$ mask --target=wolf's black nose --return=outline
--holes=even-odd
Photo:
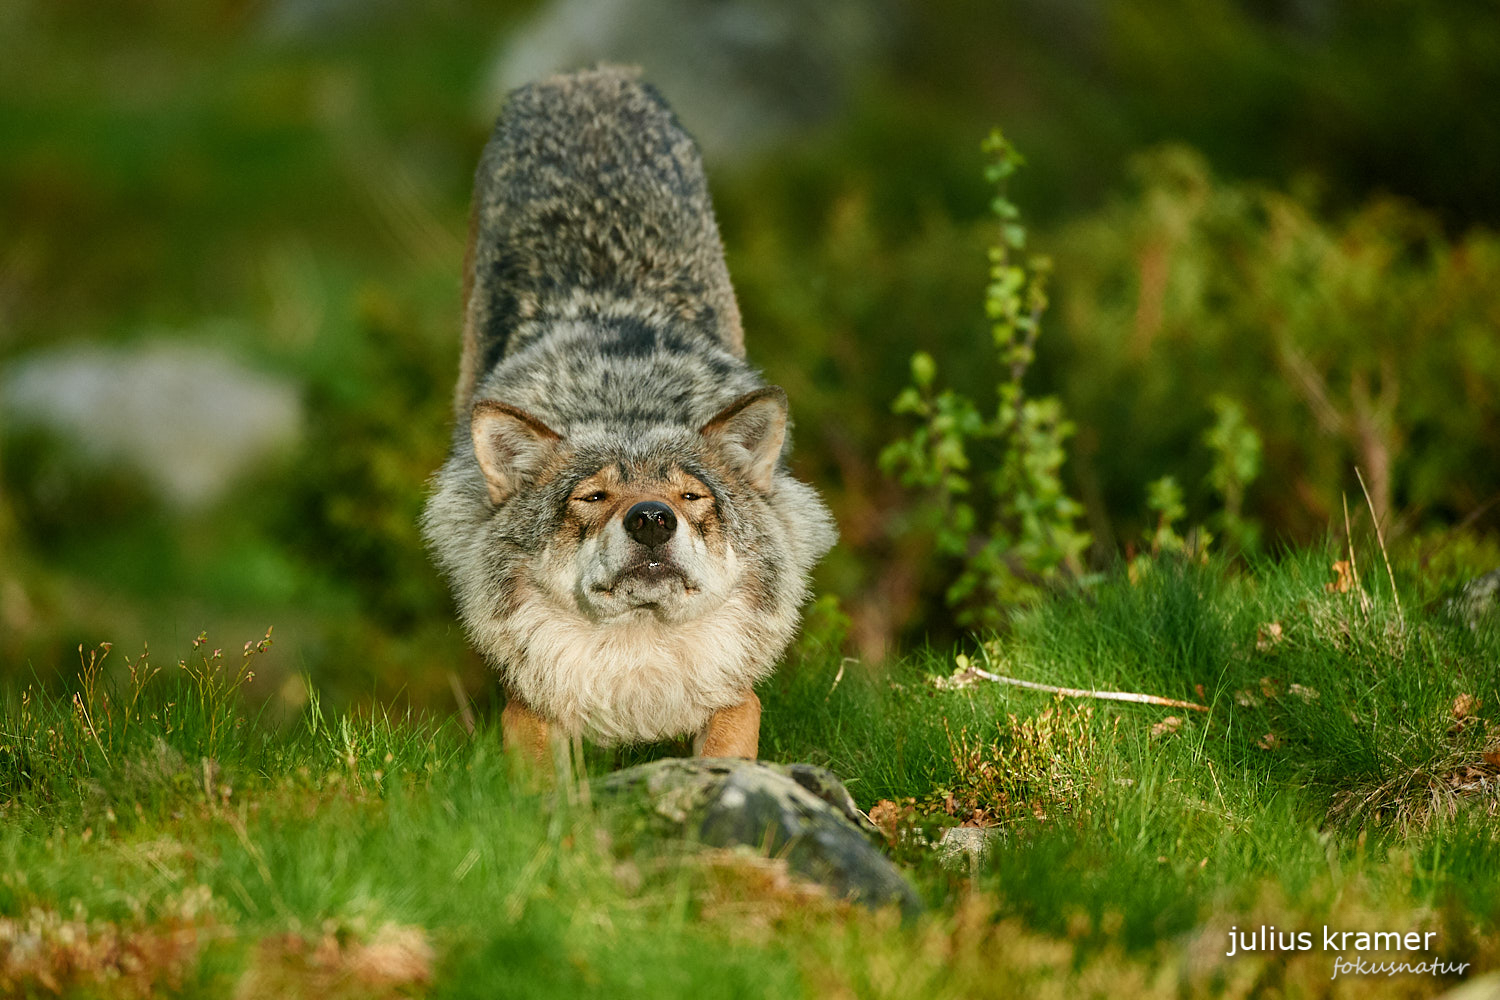
[[[624,527],[628,534],[639,543],[650,548],[662,545],[675,534],[676,518],[672,511],[666,504],[656,501],[644,501],[631,506],[624,516]]]

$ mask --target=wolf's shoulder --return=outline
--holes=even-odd
[[[604,67],[542,80],[513,91],[499,117],[477,168],[468,275],[465,362],[456,404],[463,411],[476,381],[503,359],[570,322],[594,316],[632,315],[643,320],[691,328],[734,354],[743,355],[743,335],[701,160],[693,140],[660,95],[631,69]]]
[[[486,202],[507,200],[514,202],[566,193],[618,198],[629,189],[660,185],[652,196],[666,195],[688,213],[707,206],[707,191],[695,144],[660,93],[632,68],[607,66],[554,76],[524,86],[511,93],[497,121],[482,157],[478,176]]]

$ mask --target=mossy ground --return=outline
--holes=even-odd
[[[472,735],[457,720],[327,712],[314,701],[302,717],[277,726],[254,717],[235,660],[196,646],[187,662],[135,683],[115,654],[68,692],[9,697],[0,748],[0,988],[20,995],[121,996],[987,996],[1034,995],[1419,996],[1457,984],[1458,976],[1332,977],[1334,953],[1322,951],[1321,929],[1436,931],[1432,952],[1372,957],[1468,963],[1467,977],[1500,968],[1496,741],[1500,734],[1500,630],[1469,626],[1399,575],[1400,608],[1383,580],[1340,592],[1326,553],[1314,550],[1248,569],[1158,564],[1133,584],[1124,573],[1019,615],[1008,632],[967,655],[994,671],[1061,686],[1138,691],[1205,704],[1210,712],[1050,697],[985,681],[953,684],[954,657],[929,649],[876,673],[812,636],[764,689],[763,756],[824,764],[842,776],[863,808],[878,806],[930,911],[915,923],[826,898],[772,862],[712,853],[686,861],[602,833],[587,801],[587,776],[671,748],[587,754],[582,778],[540,791],[501,752],[498,730],[483,716]],[[919,842],[967,818],[1005,830],[981,865],[945,870]],[[1229,931],[1263,926],[1314,932],[1312,950],[1227,957]]]

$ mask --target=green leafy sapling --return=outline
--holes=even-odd
[[[1173,476],[1167,475],[1146,484],[1146,505],[1156,516],[1156,524],[1149,537],[1146,550],[1133,556],[1126,567],[1131,581],[1136,583],[1147,574],[1156,560],[1164,557],[1204,559],[1213,537],[1201,526],[1187,529],[1185,533],[1177,530],[1187,513],[1182,489]]]
[[[1230,544],[1244,552],[1255,551],[1259,541],[1259,526],[1242,515],[1245,491],[1259,474],[1262,448],[1260,435],[1248,422],[1244,408],[1233,399],[1223,394],[1217,394],[1210,400],[1215,413],[1215,423],[1204,433],[1203,440],[1213,454],[1213,463],[1207,478],[1208,483],[1224,504],[1218,520],[1218,527]]]
[[[1176,525],[1187,515],[1182,490],[1174,477],[1167,475],[1147,484],[1147,507],[1157,515],[1157,523],[1151,538],[1150,552],[1153,556],[1169,553],[1182,553],[1187,547],[1187,541],[1176,529]]]
[[[1028,398],[1022,380],[1035,359],[1035,347],[1048,301],[1049,258],[1033,255],[1021,263],[1027,235],[1017,207],[1006,196],[1008,180],[1025,160],[997,129],[985,140],[986,178],[997,190],[991,207],[1000,221],[999,240],[989,251],[990,273],[984,302],[994,348],[1006,376],[997,389],[998,404],[993,417],[985,417],[973,401],[951,390],[936,390],[936,362],[923,351],[912,356],[912,382],[894,401],[895,413],[913,415],[921,422],[909,436],[893,442],[881,455],[882,468],[906,485],[927,490],[933,499],[927,509],[938,553],[958,559],[961,567],[945,596],[964,625],[993,629],[1004,622],[1007,607],[1036,598],[1044,587],[1065,574],[1076,574],[1091,537],[1075,525],[1084,508],[1067,494],[1059,472],[1067,457],[1065,442],[1074,430],[1057,397]],[[999,459],[992,467],[975,472],[971,467],[970,446],[976,441],[997,442]],[[976,498],[975,480],[985,487]]]

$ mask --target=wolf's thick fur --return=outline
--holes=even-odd
[[[750,688],[769,674],[795,632],[811,568],[835,540],[831,519],[814,491],[786,473],[786,398],[745,363],[740,320],[697,151],[659,95],[627,70],[603,68],[535,83],[512,93],[481,159],[477,175],[465,285],[465,320],[452,455],[436,477],[423,524],[425,536],[452,588],[471,640],[503,677],[511,699],[505,719],[614,744],[696,733],[705,752],[753,753],[758,707]]]

